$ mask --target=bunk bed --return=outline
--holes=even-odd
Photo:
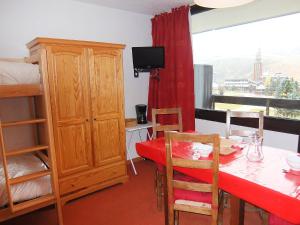
[[[30,102],[32,111],[31,118],[18,120],[8,121],[0,117],[0,222],[4,221],[23,214],[54,204],[56,204],[58,219],[58,224],[63,225],[61,205],[58,187],[58,183],[51,121],[50,104],[48,92],[47,74],[42,72],[44,64],[39,57],[31,57],[22,59],[6,59],[0,58],[0,99],[17,98],[26,98]],[[8,149],[6,145],[5,130],[12,127],[16,129],[21,126],[33,126],[33,145],[15,149]]]

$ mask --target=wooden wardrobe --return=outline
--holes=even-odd
[[[124,45],[83,41],[43,38],[36,38],[27,45],[30,51],[31,56],[37,55],[41,56],[43,72],[47,71],[52,117],[55,146],[56,151],[60,193],[64,202],[92,192],[115,184],[124,182],[128,179],[126,167],[125,140],[124,107],[123,80],[122,53]]]

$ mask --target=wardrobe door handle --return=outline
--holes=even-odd
[[[86,119],[86,122],[89,122],[89,119]]]

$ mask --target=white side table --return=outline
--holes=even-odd
[[[129,136],[129,140],[127,141],[126,139],[126,143],[127,155],[131,163],[132,167],[133,170],[135,175],[137,175],[137,172],[133,162],[131,152],[130,154],[129,148],[131,144],[133,135],[136,133],[138,133],[140,141],[141,142],[143,141],[141,135],[140,131],[146,129],[147,131],[147,136],[149,139],[150,140],[152,139],[152,135],[151,137],[148,131],[148,128],[151,128],[153,123],[149,122],[146,124],[137,124],[137,125],[132,127],[128,127],[125,129]]]

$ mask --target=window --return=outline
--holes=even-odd
[[[244,111],[255,111],[264,110],[266,115],[296,119],[300,119],[300,30],[297,28],[300,20],[300,13],[284,16],[222,29],[193,34],[193,50],[195,69],[196,107],[211,107],[222,110],[230,109]],[[205,90],[205,93],[197,94],[198,89]],[[205,86],[200,88],[201,84]]]

